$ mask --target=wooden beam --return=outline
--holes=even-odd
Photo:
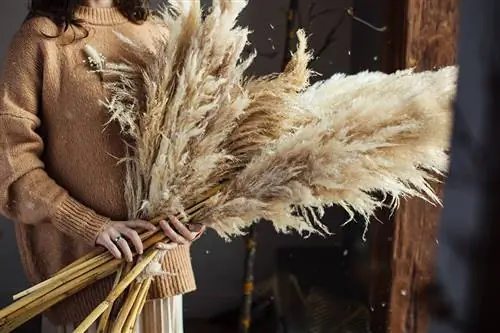
[[[390,333],[422,333],[427,332],[429,321],[429,315],[424,293],[431,280],[434,266],[437,243],[436,238],[441,209],[430,205],[422,200],[412,199],[402,203],[395,217],[393,259],[392,257],[393,278],[391,290],[389,328]],[[456,44],[459,0],[407,0],[406,13],[406,38],[404,67],[414,67],[418,70],[426,70],[456,63]],[[442,198],[442,185],[434,184],[434,188]]]
[[[456,63],[456,45],[458,25],[458,10],[459,0],[408,0],[407,10],[406,67],[415,67],[421,70],[431,69]]]

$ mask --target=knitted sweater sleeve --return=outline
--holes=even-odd
[[[44,51],[43,44],[46,40],[28,21],[14,37],[7,54],[0,79],[0,213],[16,222],[30,224],[51,223],[59,230],[68,235],[82,239],[93,246],[97,237],[104,226],[109,220],[81,204],[73,198],[46,173],[41,157],[44,147],[44,143],[37,130],[42,123],[38,114],[42,92],[42,80],[44,68]]]

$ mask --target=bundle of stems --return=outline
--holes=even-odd
[[[456,68],[450,67],[431,72],[414,73],[410,70],[390,74],[365,72],[350,76],[340,74],[310,86],[312,73],[308,66],[311,56],[307,49],[305,32],[298,31],[298,48],[282,73],[251,79],[244,75],[256,55],[243,56],[249,31],[236,25],[237,17],[246,5],[246,1],[214,0],[209,14],[203,19],[199,1],[170,0],[155,23],[156,44],[150,48],[124,36],[118,36],[136,52],[143,52],[144,63],[107,64],[101,72],[111,96],[104,104],[110,112],[110,120],[118,123],[127,138],[129,153],[123,160],[127,167],[126,198],[130,217],[158,221],[173,214],[183,221],[204,223],[226,238],[244,234],[247,227],[261,219],[270,221],[278,231],[329,234],[321,219],[324,207],[338,204],[350,212],[351,218],[368,222],[376,209],[387,203],[386,196],[393,199],[389,204],[394,210],[400,198],[416,195],[433,203],[440,202],[428,183],[446,172],[451,116],[451,102],[455,93]],[[131,332],[144,304],[149,286],[164,253],[154,246],[166,240],[163,233],[159,231],[141,234],[147,252],[129,267],[99,248],[64,269],[52,278],[16,296],[17,301],[0,312],[0,333],[8,332],[30,318],[104,276],[116,274],[114,287],[108,296],[74,332],[83,332],[100,318],[99,332]],[[127,295],[116,319],[111,318],[112,305],[121,295]],[[98,52],[87,46],[90,56]]]
[[[144,256],[137,258],[136,265],[125,264],[126,270],[119,269],[123,264],[121,260],[115,259],[110,253],[100,249],[96,249],[63,269],[53,277],[14,296],[16,302],[0,311],[0,332],[10,332],[32,318],[48,309],[52,306],[100,279],[116,273],[114,292],[109,295],[108,299],[116,300],[121,294],[120,290],[124,290],[140,276],[144,269],[154,258],[159,251],[154,246],[159,242],[164,241],[165,237],[162,233],[152,232],[145,232],[140,235],[146,252]],[[134,297],[143,296],[140,300],[144,300],[146,286],[152,282],[149,276],[139,281],[145,290]],[[192,206],[187,213],[194,217],[201,204]],[[128,324],[132,324],[132,316]],[[159,222],[156,219],[153,223]],[[101,305],[102,309],[106,305]]]

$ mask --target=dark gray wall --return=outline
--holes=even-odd
[[[238,305],[241,295],[244,253],[244,245],[241,239],[226,243],[210,232],[193,246],[193,258],[199,289],[186,297],[186,315],[192,317],[207,317]],[[253,33],[252,40],[262,55],[256,61],[255,65],[252,69],[254,73],[269,73],[280,69],[284,53],[285,30],[288,1],[251,0],[241,22],[252,27]],[[267,225],[259,226],[259,243],[257,259],[257,281],[262,281],[272,276],[274,265],[274,250],[282,246],[291,245],[309,246],[317,243],[335,245],[341,240],[342,230],[336,227],[345,219],[344,213],[338,210],[330,210],[326,218],[328,222],[337,232],[336,236],[326,240],[313,237],[304,241],[295,236],[279,236]],[[12,223],[1,219],[0,230],[3,235],[0,240],[0,260],[5,270],[0,276],[0,307],[9,302],[12,294],[27,286],[23,275],[16,249]],[[300,9],[304,26],[312,33],[311,39],[312,47],[318,49],[322,48],[330,30],[340,21],[344,9],[352,4],[352,0],[319,0],[315,12],[323,12],[329,8],[329,14],[316,17],[312,23],[308,16],[309,2],[300,0]],[[346,19],[338,28],[334,38],[330,41],[330,45],[314,64],[316,70],[326,76],[339,71],[346,72],[350,71],[351,26],[353,21]],[[25,1],[15,0],[2,0],[0,18],[0,54],[3,55],[10,38],[21,22],[25,14]]]

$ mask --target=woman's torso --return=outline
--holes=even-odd
[[[128,215],[124,194],[125,168],[117,162],[125,156],[125,146],[117,124],[108,123],[109,118],[102,103],[107,97],[103,82],[98,74],[92,71],[83,47],[88,43],[109,61],[118,62],[125,60],[138,61],[137,57],[115,33],[119,33],[132,40],[137,40],[147,44],[150,36],[148,23],[137,25],[129,22],[114,8],[105,15],[98,16],[91,12],[79,12],[83,19],[90,22],[84,26],[88,33],[87,37],[73,40],[74,32],[71,28],[59,38],[47,38],[43,46],[43,63],[39,115],[42,124],[38,131],[44,142],[43,160],[46,172],[76,200],[100,214],[115,220],[126,220]],[[18,223],[16,227],[19,250],[28,276],[32,283],[38,283],[52,276],[60,269],[88,252],[90,247],[61,233],[49,223],[39,224],[35,226]],[[54,307],[49,314],[56,323],[74,323],[83,319],[106,295],[111,285],[111,279],[105,279]],[[51,35],[56,31],[46,18],[36,18],[41,32]],[[83,30],[75,29],[80,37]]]

